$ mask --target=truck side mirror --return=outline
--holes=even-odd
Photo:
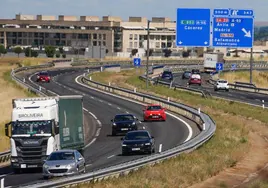
[[[7,137],[11,137],[10,131],[11,123],[10,121],[9,123],[5,124],[5,134]]]
[[[59,126],[55,125],[54,133],[55,135],[59,134]]]

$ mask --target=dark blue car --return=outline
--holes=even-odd
[[[136,131],[131,131],[126,134],[124,138],[122,138],[123,142],[122,143],[122,155],[127,155],[133,153],[146,153],[150,154],[155,152],[155,142],[154,137],[150,135],[150,133],[146,130],[140,130]]]
[[[167,80],[172,81],[173,79],[173,75],[171,71],[164,71],[162,74],[161,79],[163,80]]]
[[[136,130],[138,129],[138,125],[137,125],[139,122],[137,118],[134,115],[130,114],[118,114],[116,115],[115,115],[114,119],[111,120],[112,124],[112,135],[114,136],[118,134],[119,133],[126,133],[130,131]]]

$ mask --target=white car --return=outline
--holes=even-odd
[[[220,90],[230,91],[229,90],[229,86],[227,81],[225,80],[221,80],[223,79],[219,80],[218,80],[215,85],[214,88],[215,91]]]

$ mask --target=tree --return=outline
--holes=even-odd
[[[60,58],[60,52],[56,52],[56,58]]]
[[[132,49],[131,54],[133,55],[131,56],[135,56],[138,52],[138,49]]]
[[[38,57],[39,54],[38,51],[32,50],[31,53],[31,57]]]
[[[189,51],[183,51],[182,53],[182,57],[187,58],[185,57],[189,57],[190,54]]]
[[[61,55],[62,54],[64,53],[63,47],[59,47],[59,51]]]
[[[4,46],[2,45],[0,45],[0,57],[2,53],[3,55],[5,51],[6,50]]]
[[[151,56],[153,52],[153,50],[151,48],[149,51],[149,56]],[[147,50],[145,50],[146,54],[145,52],[145,56],[147,56]]]
[[[54,57],[56,51],[55,47],[51,46],[46,46],[45,48],[45,52],[47,56],[47,57],[52,58]]]
[[[66,58],[66,54],[62,54],[62,58]]]
[[[170,57],[172,52],[170,49],[164,49],[163,51],[164,53],[165,58],[166,57]]]
[[[13,52],[17,54],[18,56],[19,58],[19,56],[23,51],[21,47],[15,47],[13,50]]]

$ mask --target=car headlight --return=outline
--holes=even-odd
[[[151,143],[145,143],[146,146],[151,145]]]
[[[74,164],[70,164],[66,166],[68,169],[74,167]]]
[[[133,122],[132,125],[135,125],[137,123]]]
[[[15,159],[11,159],[11,162],[15,163],[13,162],[18,162],[18,159],[16,157]]]
[[[49,167],[47,166],[49,165],[45,164],[44,163],[43,168],[47,169]]]
[[[152,114],[149,115],[152,116]]]
[[[160,116],[162,114],[159,113],[158,115]]]
[[[127,145],[126,144],[122,144],[122,147],[126,147]]]
[[[111,124],[114,126],[116,126],[116,123]]]

